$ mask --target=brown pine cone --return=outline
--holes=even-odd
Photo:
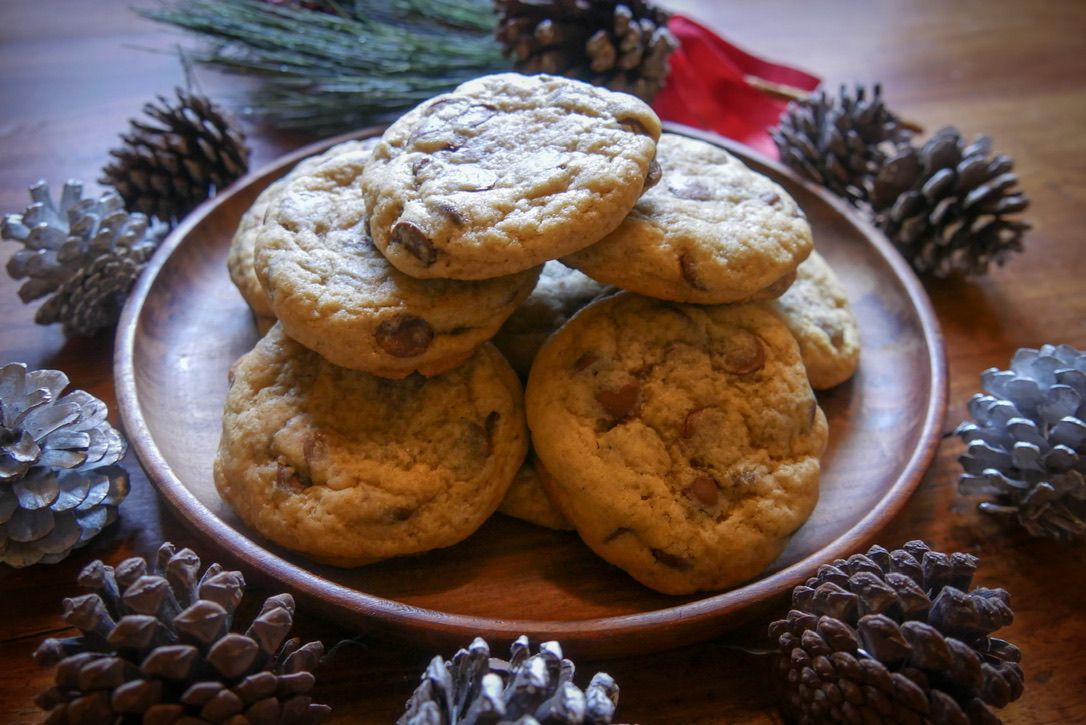
[[[146,723],[303,723],[317,723],[330,711],[326,706],[313,703],[310,693],[316,679],[311,673],[323,654],[322,643],[287,639],[293,622],[294,600],[288,593],[269,597],[244,634],[230,632],[232,619],[244,593],[243,575],[212,563],[200,576],[201,561],[192,551],[164,543],[154,563],[134,557],[114,568],[95,560],[80,573],[79,584],[96,592],[65,600],[65,621],[82,632],[77,637],[44,640],[33,656],[42,666],[56,665],[55,686],[37,697],[38,706],[49,712],[45,722],[72,725],[142,721]]]
[[[543,73],[564,75],[635,95],[649,103],[663,85],[668,74],[668,57],[678,46],[678,41],[667,28],[668,13],[643,0],[500,0],[494,0],[499,19],[496,34],[506,54],[512,56],[517,70],[524,73]]]
[[[781,707],[789,721],[800,723],[999,723],[994,711],[1021,696],[1024,684],[1018,648],[990,634],[1013,620],[1007,592],[1002,589],[969,588],[978,562],[975,556],[961,553],[945,554],[931,550],[924,542],[913,540],[894,552],[875,545],[867,552],[821,566],[815,576],[793,591],[793,607],[786,619],[771,623],[768,633],[779,645],[778,670],[784,690]]]
[[[1011,253],[1022,251],[1022,234],[1031,227],[1027,222],[1011,217],[1029,207],[1029,200],[1019,188],[1012,159],[1002,154],[992,155],[992,142],[987,136],[979,136],[971,145],[966,143],[957,129],[949,127],[940,130],[921,147],[904,146],[884,164],[874,180],[870,198],[876,222],[918,272],[944,277],[952,274],[979,275],[986,273],[991,261],[1001,265]]]
[[[778,148],[781,161],[801,174],[854,204],[866,200],[875,175],[895,148],[908,143],[912,134],[897,116],[888,110],[881,98],[881,88],[877,83],[869,95],[864,86],[857,86],[853,95],[842,85],[836,98],[822,90],[804,100],[791,102],[775,128],[770,133]]]
[[[174,224],[198,205],[246,173],[249,161],[249,151],[244,134],[233,121],[208,99],[178,88],[176,105],[160,95],[157,104],[147,103],[143,109],[150,121],[132,120],[130,131],[121,137],[125,145],[110,152],[114,160],[104,168],[100,183],[114,187],[124,200],[126,208]]]

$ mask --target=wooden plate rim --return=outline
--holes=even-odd
[[[221,520],[186,488],[162,456],[141,414],[134,369],[135,342],[140,313],[155,281],[174,252],[200,222],[232,198],[230,191],[282,173],[284,169],[339,142],[376,135],[384,129],[373,127],[313,143],[275,160],[239,180],[221,194],[195,209],[161,244],[129,296],[118,325],[114,356],[116,392],[122,421],[129,440],[151,483],[188,526],[215,542],[245,564],[319,603],[330,616],[354,624],[382,625],[398,632],[425,631],[467,639],[480,634],[509,639],[525,633],[573,644],[648,633],[677,625],[685,633],[701,628],[708,635],[721,631],[728,616],[785,592],[806,579],[819,564],[848,556],[868,545],[902,507],[920,483],[939,446],[947,403],[947,375],[943,337],[929,298],[912,270],[881,233],[842,201],[770,159],[719,135],[667,122],[664,129],[717,144],[793,180],[839,212],[862,232],[901,282],[919,319],[928,352],[931,387],[918,444],[885,496],[863,518],[828,545],[792,565],[736,589],[669,607],[633,614],[578,620],[514,620],[452,614],[386,599],[337,584],[277,556]],[[659,646],[632,648],[642,652]],[[675,640],[692,641],[689,636]]]

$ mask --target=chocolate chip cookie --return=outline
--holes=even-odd
[[[367,215],[357,184],[370,156],[369,148],[358,148],[332,156],[288,182],[272,205],[255,244],[254,266],[271,308],[288,335],[335,364],[389,378],[401,378],[417,371],[425,375],[437,375],[459,365],[496,332],[500,325],[531,292],[539,273],[539,267],[503,277],[475,282],[415,279],[392,267],[374,246],[365,230]]]
[[[778,299],[768,304],[780,313],[785,323],[797,340],[811,386],[819,391],[841,384],[853,376],[859,363],[860,345],[858,325],[839,280],[824,258],[816,252],[812,253],[798,268],[795,283]]]
[[[527,446],[520,385],[515,374],[494,347],[486,344],[458,369],[435,379],[416,375],[397,382],[338,367],[287,337],[278,325],[235,365],[223,415],[223,431],[214,467],[214,481],[222,497],[247,524],[271,541],[321,562],[347,567],[451,545],[469,536],[496,509],[523,460]]]
[[[577,311],[597,298],[619,291],[613,287],[599,283],[583,274],[556,261],[549,261],[543,267],[542,273],[531,295],[512,313],[499,330],[493,341],[523,380],[527,380],[529,371],[536,354],[547,338],[560,327]]]
[[[557,508],[547,493],[542,480],[546,473],[541,464],[530,450],[528,456],[518,472],[499,508],[500,512],[536,525],[557,530],[574,530],[572,524]]]
[[[253,264],[253,253],[256,240],[262,230],[267,212],[278,200],[283,190],[290,181],[320,165],[324,161],[340,153],[357,152],[369,153],[377,141],[376,137],[359,141],[349,141],[332,147],[323,153],[301,160],[288,174],[274,182],[260,193],[252,205],[242,216],[237,230],[230,244],[227,260],[227,267],[231,279],[252,311],[260,333],[264,334],[275,323],[275,316],[255,272]]]
[[[777,297],[788,287],[797,267],[812,249],[811,229],[795,201],[778,184],[755,172],[725,150],[697,139],[666,133],[658,141],[658,162],[662,170],[661,182],[645,193],[624,221],[601,241],[561,260],[599,281],[659,299],[708,304]]]
[[[703,306],[666,303],[623,292],[584,308],[545,344],[534,364],[526,391],[526,410],[536,452],[550,473],[551,497],[590,548],[643,583],[661,592],[678,594],[726,588],[756,576],[776,558],[813,509],[818,498],[819,460],[827,439],[827,425],[806,378],[796,341],[777,315],[757,304]]]
[[[386,130],[362,179],[362,192],[371,211],[370,228],[375,244],[397,269],[419,278],[483,279],[521,271],[594,243],[619,225],[654,175],[653,161],[661,124],[655,113],[637,98],[566,78],[505,73],[474,79],[413,109]]]

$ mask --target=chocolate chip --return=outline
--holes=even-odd
[[[680,430],[681,437],[685,439],[692,437],[695,432],[697,424],[696,417],[711,406],[697,407],[687,413],[683,420]]]
[[[765,350],[760,338],[747,330],[739,329],[726,342],[726,348],[722,356],[722,365],[726,372],[739,375],[746,375],[757,371],[763,368],[765,363]]]
[[[638,404],[640,389],[640,384],[636,382],[627,382],[618,388],[601,390],[596,393],[596,399],[612,419],[624,419],[633,412]]]
[[[423,171],[431,165],[432,159],[427,156],[419,156],[412,161],[411,167],[412,175],[416,183],[417,183],[420,176]]]
[[[400,315],[394,318],[384,321],[379,325],[375,334],[375,338],[379,347],[392,356],[404,358],[418,355],[427,350],[434,336],[434,330],[425,320],[411,315]]]
[[[277,468],[275,484],[277,488],[288,492],[297,493],[312,485],[310,481],[301,476],[292,468],[281,463],[279,463]]]
[[[574,372],[581,372],[598,360],[598,356],[594,353],[590,351],[586,351],[579,356],[574,362],[572,368]]]
[[[662,179],[662,169],[657,161],[654,159],[649,166],[647,175],[643,186],[642,193],[643,193],[656,185]]]
[[[650,136],[649,130],[647,128],[640,120],[632,117],[627,118],[621,118],[617,119],[621,126],[625,129],[633,133],[646,136]]]
[[[610,533],[603,541],[604,544],[609,543],[620,536],[626,534],[632,533],[632,530],[626,527],[619,527]]]
[[[797,277],[794,272],[780,278],[762,290],[757,296],[758,299],[776,299],[785,293],[792,285]]]
[[[484,428],[488,444],[488,449],[493,438],[494,432],[501,415],[499,411],[491,411],[485,420],[484,424]]]
[[[498,110],[493,106],[486,104],[473,104],[469,109],[455,118],[455,125],[459,127],[475,128],[497,114]]]
[[[689,569],[691,565],[688,561],[660,549],[652,548],[650,551],[656,561],[665,566],[681,571]]]
[[[440,200],[433,203],[433,207],[440,213],[451,221],[455,226],[463,226],[466,220],[459,210],[449,202],[444,200]]]
[[[691,288],[703,291],[707,289],[697,276],[696,263],[686,250],[680,254],[679,258],[680,272],[683,279]]]
[[[719,491],[717,482],[714,478],[707,476],[698,476],[684,491],[685,495],[707,508],[713,508],[718,504],[719,496]]]
[[[714,199],[714,194],[712,189],[700,179],[685,177],[668,178],[668,190],[675,196],[682,199],[698,201],[708,201]]]
[[[768,191],[760,194],[758,198],[767,205],[775,205],[782,199],[776,192]]]
[[[390,243],[402,245],[411,254],[427,267],[431,266],[437,258],[437,251],[430,240],[422,230],[412,222],[401,220],[392,225]]]

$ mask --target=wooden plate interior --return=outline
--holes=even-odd
[[[880,235],[831,198],[780,167],[716,137],[681,128],[669,129],[720,144],[783,185],[807,213],[819,250],[839,273],[859,321],[862,340],[861,368],[850,382],[818,396],[830,423],[830,443],[823,459],[821,497],[815,512],[775,563],[756,581],[722,594],[676,597],[656,594],[593,555],[573,533],[554,532],[497,515],[466,541],[451,548],[350,570],[320,566],[271,544],[246,528],[219,499],[211,479],[229,366],[259,339],[248,310],[227,276],[224,257],[240,216],[261,190],[301,158],[346,138],[333,139],[295,153],[242,181],[189,217],[160,249],[130,299],[118,333],[116,369],[118,394],[127,433],[151,479],[186,522],[236,554],[243,563],[274,579],[329,616],[364,630],[376,629],[443,646],[461,646],[475,633],[501,640],[523,633],[560,640],[572,651],[604,656],[662,649],[714,635],[739,621],[744,610],[786,591],[821,563],[863,547],[905,502],[933,457],[945,409],[945,371],[940,335],[925,294],[914,277]]]

